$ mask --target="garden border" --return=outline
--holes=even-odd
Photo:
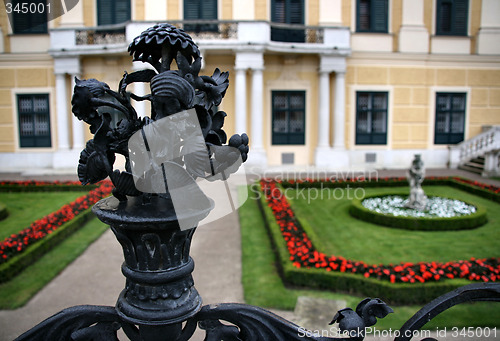
[[[470,283],[469,279],[450,277],[440,281],[424,283],[423,278],[418,279],[423,283],[393,283],[391,274],[391,282],[365,276],[359,274],[333,271],[320,271],[314,268],[301,267],[297,262],[292,262],[295,257],[290,254],[285,237],[280,229],[274,213],[268,205],[265,196],[261,196],[258,205],[264,219],[265,225],[278,258],[279,270],[285,282],[296,285],[320,288],[335,288],[336,290],[364,295],[375,295],[383,298],[390,302],[398,304],[420,304],[459,287]],[[485,193],[493,194],[487,197],[498,202],[500,188],[469,181],[466,178],[430,178],[433,185],[450,185],[450,182],[457,187],[462,188],[469,192],[480,193],[483,197]],[[306,235],[309,233],[307,224],[303,224],[298,217],[294,217],[303,229],[303,243],[312,248],[312,244]],[[328,183],[323,183],[323,188],[330,187],[344,187],[356,181],[332,181]],[[473,260],[463,261],[452,265],[466,266],[468,271],[468,266],[482,265],[482,260]],[[399,186],[406,183],[403,178],[384,179],[390,185]],[[319,181],[308,179],[303,182],[298,182],[306,187],[318,187]],[[381,182],[369,182],[356,182],[365,187],[376,187]],[[281,181],[284,187],[295,186],[295,182]],[[321,267],[315,258],[310,264]],[[314,257],[323,256],[318,252],[314,250]]]
[[[41,240],[27,247],[25,251],[13,257],[6,262],[0,265],[0,283],[6,282],[13,278],[27,267],[37,261],[41,257],[73,233],[79,229],[94,216],[89,208],[72,219],[59,227],[55,231],[41,239]]]
[[[85,188],[80,185],[76,186],[76,182],[68,182],[64,183],[58,182],[0,182],[0,191],[4,191],[23,192],[32,190],[36,192],[51,188],[47,191],[56,192],[58,188],[62,191],[66,191],[86,189],[87,193],[44,217],[31,223],[29,227],[24,229],[0,242],[2,254],[5,255],[5,250],[9,249],[4,244],[10,239],[14,239],[11,243],[15,245],[19,243],[18,239],[29,230],[42,223],[52,227],[46,231],[41,233],[47,233],[28,245],[27,244],[19,245],[22,249],[16,254],[0,264],[0,283],[7,282],[56,246],[66,238],[79,229],[94,216],[91,211],[94,202],[111,193],[111,188],[109,182],[104,181],[99,184]],[[65,213],[75,215],[68,220],[60,224],[60,220],[66,219],[60,215]],[[82,209],[81,204],[85,209],[76,213],[74,209],[78,210]]]

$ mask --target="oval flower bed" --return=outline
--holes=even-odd
[[[286,198],[277,186],[275,181],[263,179],[260,183],[268,206],[272,211],[286,244],[290,256],[290,260],[295,268],[315,268],[322,269],[328,272],[334,271],[344,273],[358,274],[363,277],[387,281],[393,283],[414,283],[435,282],[450,279],[462,278],[472,281],[500,281],[500,258],[474,259],[462,260],[443,263],[435,262],[430,262],[391,264],[381,264],[377,265],[346,259],[340,256],[328,255],[316,250],[308,236],[297,220]],[[306,181],[310,183],[315,181]]]
[[[355,218],[372,223],[384,226],[403,229],[433,231],[473,229],[483,225],[488,221],[485,209],[460,200],[440,197],[429,197],[426,209],[422,211],[406,208],[405,205],[408,201],[408,194],[379,195],[368,196],[360,200],[356,199],[352,200],[349,212]]]

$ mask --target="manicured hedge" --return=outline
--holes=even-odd
[[[55,184],[39,185],[26,185],[26,186],[16,183],[8,183],[6,184],[0,184],[0,192],[47,192],[76,191],[80,191],[87,192],[97,187],[98,186],[93,185],[83,186],[80,184]]]
[[[284,280],[291,284],[331,289],[364,295],[376,295],[392,303],[401,304],[423,303],[452,290],[475,281],[500,281],[499,266],[500,258],[474,259],[443,263],[432,262],[391,264],[387,265],[373,265],[346,259],[340,256],[329,256],[317,250],[324,249],[319,237],[307,222],[294,215],[293,208],[281,194],[280,185],[270,180],[262,180],[260,183],[264,196],[260,198],[259,204],[272,244],[278,255],[280,272]],[[434,178],[429,181],[439,185],[456,183],[458,187],[480,186],[480,190],[499,196],[500,188],[483,184],[473,183],[469,180],[458,178]],[[303,182],[284,182],[284,187],[308,187],[325,188],[329,186],[336,187],[345,187],[354,182],[350,181],[339,182],[334,180],[329,184],[311,180]],[[403,183],[401,177],[372,183],[364,181],[360,184],[371,186],[389,183],[399,186]],[[355,182],[353,187],[358,187]]]
[[[287,188],[293,187],[308,188],[346,188],[347,186],[354,187],[370,188],[383,186],[388,187],[408,186],[408,180],[404,177],[399,177],[395,178],[378,178],[373,180],[364,178],[336,180],[337,179],[325,180],[306,179],[304,180],[288,180],[278,181],[282,187]],[[500,188],[495,186],[481,183],[477,181],[473,181],[460,177],[429,177],[424,179],[423,186],[440,186],[444,185],[464,190],[465,191],[488,199],[496,202],[500,202]]]
[[[488,221],[485,208],[475,205],[477,209],[475,213],[467,215],[449,218],[433,218],[421,217],[417,218],[413,217],[396,216],[378,213],[370,210],[362,205],[362,200],[380,195],[372,195],[366,197],[361,200],[357,199],[352,199],[349,212],[352,216],[361,220],[380,225],[390,227],[411,230],[440,231],[447,230],[460,230],[476,228],[483,225]],[[392,195],[406,196],[409,194],[399,193],[389,194]],[[388,194],[384,194],[386,197]]]
[[[29,246],[21,253],[12,258],[6,262],[0,265],[0,283],[6,282],[15,276],[27,267],[35,262],[47,252],[56,246],[71,234],[79,229],[90,219],[94,217],[90,207],[89,208],[72,219],[59,227],[51,233],[35,243]]]
[[[470,281],[463,279],[453,279],[436,282],[406,284],[408,283],[392,283],[372,278],[366,278],[358,274],[336,272],[332,271],[328,272],[321,269],[295,268],[290,260],[290,255],[275,218],[270,208],[268,207],[264,195],[257,204],[264,218],[265,225],[278,258],[279,271],[285,281],[291,284],[309,287],[327,289],[359,295],[369,295],[373,297],[379,297],[388,303],[397,304],[424,304],[441,295],[470,283]],[[308,225],[304,224],[304,229],[306,229],[308,234],[311,232]]]
[[[8,211],[5,205],[1,203],[0,204],[0,221],[4,219],[8,216]]]

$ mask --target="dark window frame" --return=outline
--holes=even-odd
[[[387,132],[389,113],[388,114],[389,102],[389,93],[386,91],[356,91],[356,113],[355,136],[355,145],[387,145]],[[374,113],[385,113],[385,117],[384,132],[373,132],[374,128]],[[381,95],[381,94],[385,95],[385,108],[381,109],[376,109],[374,103],[375,95]],[[360,115],[366,112],[367,120],[367,127],[369,132],[362,131],[360,125]],[[360,108],[359,104],[360,100],[360,96],[365,96],[369,95],[369,107],[364,108]]]
[[[99,26],[112,25],[124,23],[131,20],[132,13],[131,10],[131,0],[97,0],[96,8],[97,12],[97,25]],[[116,8],[119,2],[121,2],[121,5],[126,5],[126,13],[122,19],[118,18]],[[110,19],[104,17],[104,6],[110,6],[109,12],[111,17]]]
[[[305,9],[304,0],[271,0],[271,22],[292,25],[299,25],[303,26],[305,22]],[[306,30],[299,28],[296,29],[288,28],[271,27],[271,40],[275,41],[297,43],[304,43],[306,40]],[[278,13],[278,3],[283,3],[283,13]],[[292,7],[297,5],[300,9],[300,13],[293,13]]]
[[[18,131],[19,133],[19,148],[52,148],[51,133],[50,100],[50,97],[48,93],[35,93],[33,94],[17,94],[16,98],[17,102]],[[45,119],[47,126],[46,132],[45,134],[37,132],[36,121],[38,115]],[[36,111],[34,107],[34,102],[36,98],[46,100],[46,111]],[[31,99],[31,110],[23,111],[21,101],[27,99]],[[29,128],[31,124],[32,135],[24,133],[24,129]]]
[[[272,145],[305,145],[306,123],[306,113],[307,99],[305,90],[271,90],[271,132],[272,136],[271,141]],[[291,124],[290,116],[292,111],[295,112],[303,112],[302,119],[302,132],[290,132]],[[278,112],[284,113],[286,117],[286,132],[275,132],[275,125],[276,121],[275,119]],[[291,108],[290,104],[290,95],[301,94],[303,106]],[[276,108],[275,101],[277,95],[283,95],[284,93],[287,97],[287,104],[286,108]]]
[[[465,137],[465,126],[467,107],[467,93],[463,92],[436,92],[435,116],[434,131],[434,144],[440,145],[447,144],[456,144],[462,142]],[[446,122],[445,127],[446,132],[438,131],[438,123],[440,119],[439,115]],[[447,99],[449,108],[444,109],[440,108],[440,97]],[[461,99],[463,108],[457,108],[453,101],[456,99]],[[455,121],[458,121],[458,125],[454,126]],[[458,127],[459,131],[452,132]],[[457,114],[461,116],[454,116]]]
[[[436,0],[436,16],[435,20],[436,28],[436,36],[468,36],[469,5],[469,0]]]
[[[218,0],[183,0],[183,12],[184,20],[218,20],[219,9],[218,8]],[[193,32],[197,33],[204,32],[219,32],[218,24],[184,24],[183,29],[187,32]],[[189,4],[189,2],[196,2],[195,6],[198,8],[194,11],[192,8],[193,4]]]
[[[389,33],[389,4],[388,0],[356,0],[356,32],[361,33]],[[368,5],[368,12],[362,21],[363,10],[362,12],[363,5]],[[363,24],[364,20],[368,22],[367,24]]]
[[[19,13],[14,10],[9,14],[11,21],[13,34],[19,35],[38,34],[48,34],[48,21],[47,14],[44,10],[43,14],[38,12],[34,13]],[[11,2],[13,10],[17,4],[21,5],[24,2],[21,0],[12,0]],[[44,3],[44,9],[47,9],[45,0],[33,0],[28,3]]]

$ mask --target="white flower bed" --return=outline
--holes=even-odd
[[[469,215],[476,212],[476,207],[468,204],[459,200],[439,197],[429,197],[425,209],[421,211],[404,207],[408,202],[408,197],[394,195],[389,196],[368,198],[362,201],[362,205],[366,208],[370,210],[378,213],[396,216],[415,217],[438,218],[448,218],[460,216]]]

